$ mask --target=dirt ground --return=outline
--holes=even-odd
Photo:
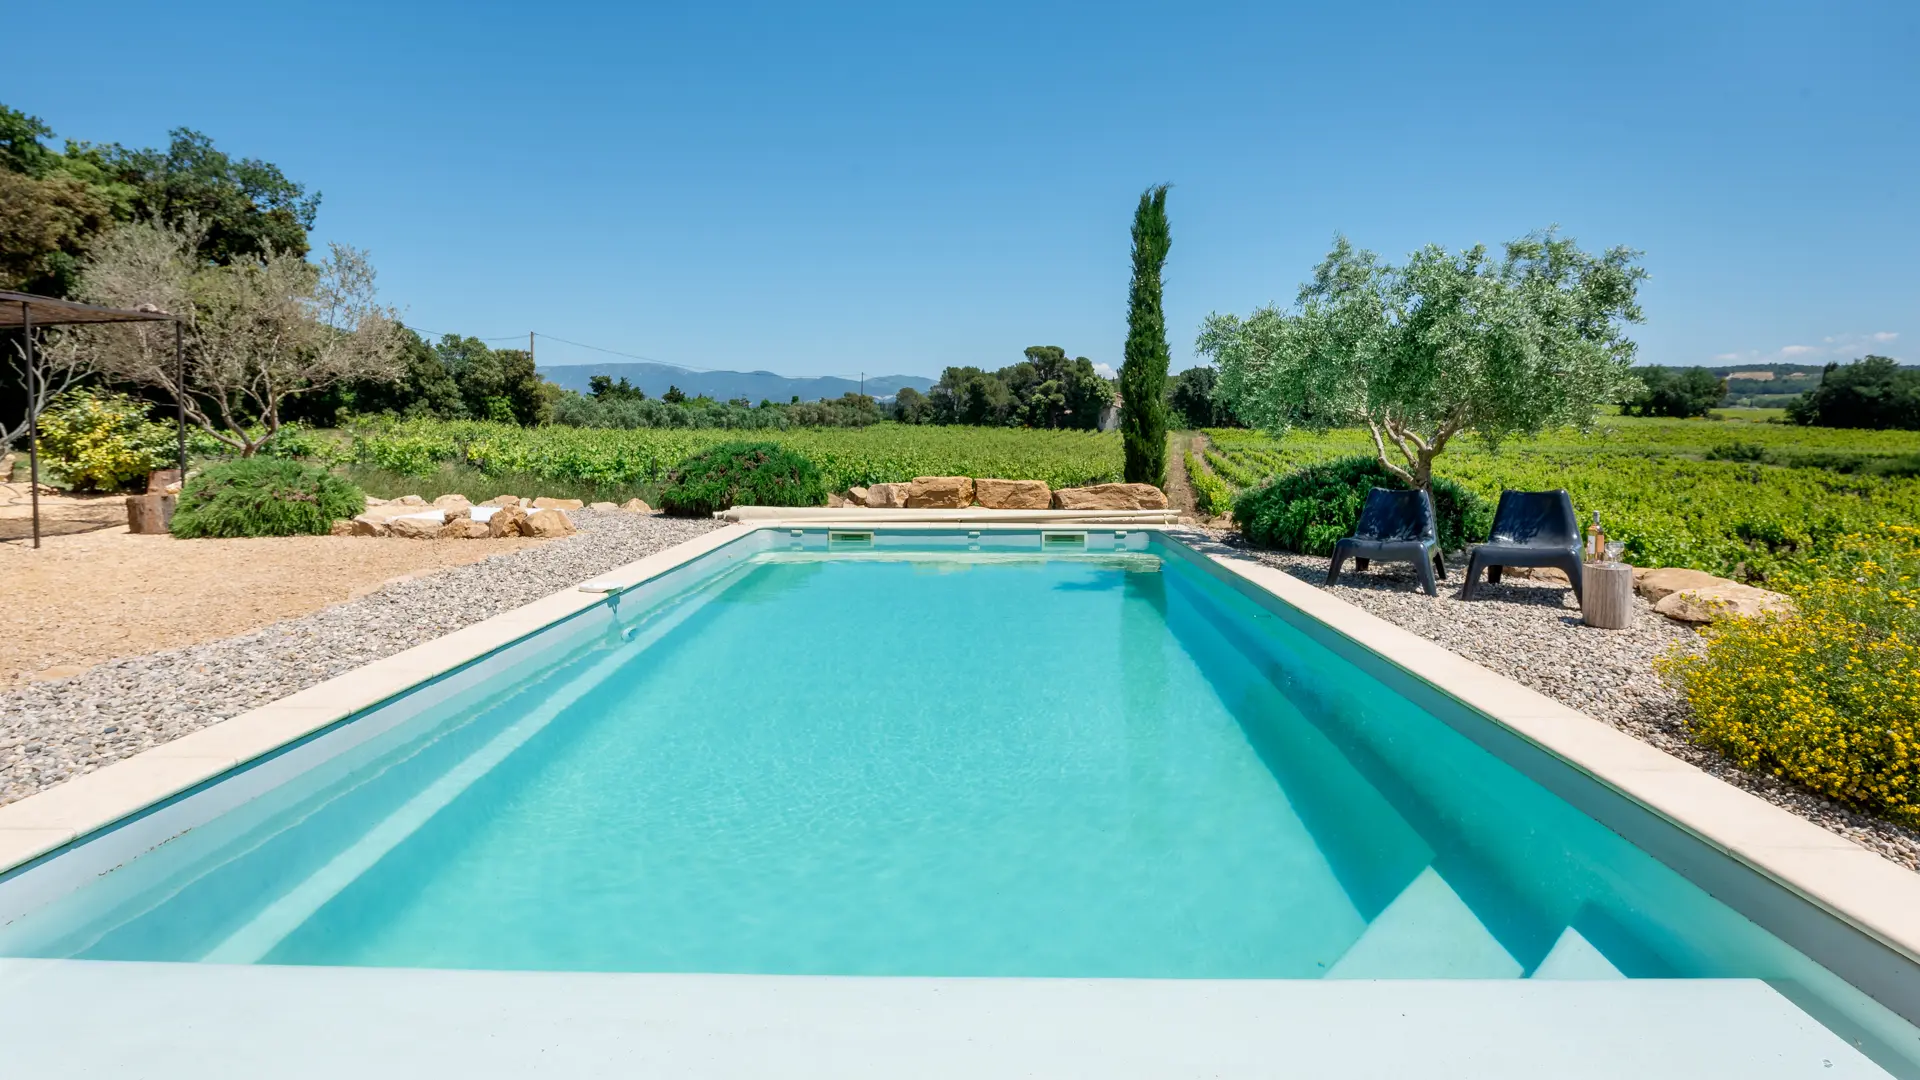
[[[0,485],[0,687],[27,679],[69,676],[100,662],[233,635],[365,594],[390,580],[472,562],[541,542],[528,539],[426,541],[335,537],[303,537],[183,541],[164,535],[131,535],[126,530],[123,498],[42,497],[43,548],[30,548],[25,485]]]

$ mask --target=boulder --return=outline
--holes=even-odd
[[[390,502],[407,506],[422,506],[427,504],[423,497],[411,494],[398,497]]]
[[[391,518],[387,523],[390,536],[413,539],[431,539],[437,537],[445,524],[444,515],[436,514],[411,514]]]
[[[1636,568],[1633,573],[1635,590],[1648,601],[1657,603],[1673,593],[1684,590],[1708,588],[1735,583],[1701,571],[1682,568],[1660,568],[1644,569]]]
[[[498,507],[519,505],[521,501],[518,497],[510,495],[502,495],[488,500],[479,505]]]
[[[532,500],[532,506],[537,510],[543,509],[560,510],[575,510],[584,508],[584,503],[577,499],[563,499],[539,497]]]
[[[558,509],[537,509],[533,514],[527,517],[522,527],[524,535],[542,538],[557,538],[573,534],[575,529],[568,517]]]
[[[1152,485],[1140,483],[1108,483],[1088,487],[1059,489],[1052,493],[1052,507],[1056,509],[1077,510],[1128,510],[1139,509],[1160,510],[1169,507],[1165,493]]]
[[[367,507],[372,507],[385,505],[389,500],[370,496],[366,496],[364,502]]]
[[[854,486],[849,488],[846,498],[850,505],[865,507],[869,505],[869,489],[861,486]]]
[[[587,505],[587,509],[599,511],[615,511],[619,509],[618,505],[610,501],[597,501]]]
[[[828,508],[844,508],[850,504],[846,497],[836,493],[829,493],[828,498]]]
[[[330,536],[348,536],[353,535],[354,522],[347,519],[342,519],[332,522],[330,529]]]
[[[922,476],[914,479],[908,487],[906,506],[910,508],[935,509],[962,509],[972,505],[974,493],[972,480],[967,477],[941,476]]]
[[[462,529],[461,537],[468,539],[488,539],[491,535],[490,522],[468,518],[463,521],[449,522],[450,526],[456,524],[460,525]]]
[[[389,535],[390,529],[385,519],[362,515],[354,518],[350,524],[351,528],[349,534],[356,537],[384,537]]]
[[[1791,609],[1791,602],[1783,595],[1755,587],[1731,582],[1677,591],[1668,594],[1653,606],[1656,612],[1678,621],[1689,623],[1708,623],[1731,617],[1754,617],[1769,612],[1783,612]]]
[[[904,508],[907,504],[908,492],[911,485],[904,483],[883,483],[871,485],[868,489],[867,506],[877,508]]]
[[[369,504],[360,516],[383,522],[390,520],[394,517],[406,514],[418,513],[421,507],[404,505],[391,501],[376,505],[369,500]]]
[[[433,500],[432,505],[448,512],[448,516],[464,515],[473,504],[466,496],[458,494],[445,494]]]
[[[643,500],[637,498],[633,498],[621,505],[621,509],[631,513],[648,514],[653,513],[653,508]]]
[[[467,526],[471,524],[478,524],[467,517],[450,517],[440,528],[435,536],[440,539],[464,539],[467,534]]]
[[[528,520],[528,513],[518,505],[509,505],[496,510],[487,520],[490,538],[499,538],[526,535],[525,526]]]
[[[994,509],[1037,510],[1047,509],[1051,504],[1051,489],[1042,481],[982,478],[974,480],[974,491],[977,502],[982,507]]]

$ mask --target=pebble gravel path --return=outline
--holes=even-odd
[[[31,684],[0,695],[0,804],[5,804],[416,645],[561,590],[720,526],[709,520],[683,520],[613,511],[572,511],[579,532],[570,537],[388,585],[364,597],[226,639],[101,664],[75,677]]]
[[[1357,574],[1349,568],[1329,591],[1381,618],[1427,638],[1468,659],[1515,680],[1916,871],[1920,871],[1920,832],[1855,812],[1771,776],[1740,770],[1712,751],[1689,741],[1685,700],[1652,667],[1653,660],[1673,648],[1699,648],[1697,632],[1653,612],[1651,605],[1636,597],[1637,614],[1632,627],[1618,631],[1597,630],[1583,625],[1578,606],[1564,583],[1506,577],[1499,586],[1484,587],[1471,603],[1458,599],[1461,559],[1449,562],[1450,576],[1437,598],[1424,595],[1408,566],[1384,565]],[[1262,551],[1254,556],[1317,587],[1323,586],[1328,559]],[[1240,547],[1237,533],[1217,536],[1224,543]]]

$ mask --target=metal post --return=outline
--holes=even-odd
[[[179,477],[183,490],[186,477],[187,461],[185,430],[185,406],[184,401],[186,386],[181,321],[177,316],[174,321],[176,330],[175,338],[176,366],[176,394],[177,412],[176,419]]]
[[[29,448],[30,466],[29,481],[32,519],[32,548],[41,548],[41,529],[38,487],[37,426],[38,399],[30,306],[27,301],[22,301],[22,329],[25,346],[29,423]]]

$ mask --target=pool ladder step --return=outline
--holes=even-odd
[[[1578,980],[1622,979],[1626,976],[1574,927],[1566,926],[1531,974],[1502,945],[1437,871],[1428,866],[1382,911],[1326,973],[1326,978],[1347,979],[1389,978],[1396,979],[1439,978]]]
[[[1326,978],[1365,979],[1471,978],[1478,979],[1520,978],[1525,970],[1506,950],[1467,905],[1432,867],[1427,867],[1382,911],[1326,974]]]

